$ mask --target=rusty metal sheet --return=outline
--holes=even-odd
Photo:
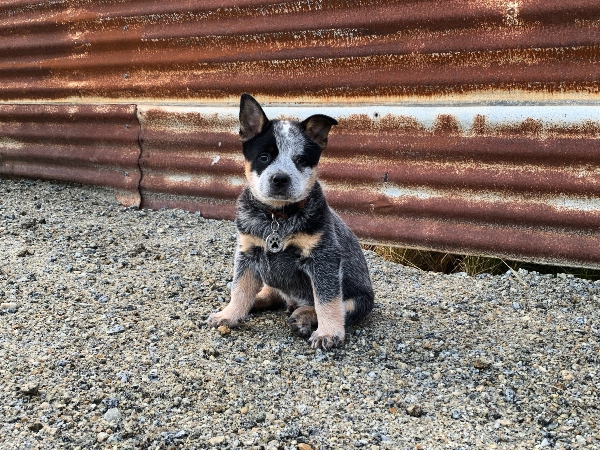
[[[0,105],[0,175],[59,180],[112,187],[117,189],[119,200],[128,205],[139,205],[140,201],[138,188],[140,177],[138,164],[140,149],[138,141],[139,125],[134,105]]]
[[[271,101],[338,102],[458,101],[524,99],[599,99],[600,48],[598,29],[600,5],[596,0],[533,0],[523,1],[489,0],[406,1],[402,0],[276,1],[250,0],[233,2],[177,0],[172,2],[115,0],[85,1],[65,0],[49,2],[14,0],[0,4],[0,101],[85,101],[90,102],[191,101],[233,101],[245,90]]]
[[[320,177],[330,203],[365,241],[468,254],[481,254],[548,263],[600,268],[600,109],[593,105],[563,106],[542,106],[434,107],[325,107],[317,110],[337,118],[341,124],[334,128],[320,164]],[[144,174],[141,184],[142,207],[177,207],[197,211],[210,218],[233,218],[236,198],[244,185],[243,160],[237,134],[236,108],[206,107],[162,107],[141,105],[138,110],[142,131],[143,151],[140,165]],[[269,117],[296,117],[302,119],[315,112],[313,107],[266,107]]]
[[[600,3],[596,0],[485,0],[411,1],[398,0],[266,1],[178,0],[10,1],[0,3],[0,174],[61,179],[113,186],[128,194],[126,202],[151,207],[169,206],[201,211],[206,217],[233,218],[236,197],[244,184],[236,121],[239,93],[250,92],[266,105],[271,117],[305,117],[318,110],[340,119],[321,164],[321,177],[329,200],[364,240],[437,250],[479,254],[598,268],[600,161],[600,42],[598,38]]]

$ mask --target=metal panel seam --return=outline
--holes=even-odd
[[[136,124],[138,128],[137,136],[136,140],[139,150],[137,161],[138,179],[137,186],[138,198],[138,202],[136,206],[139,208],[142,203],[142,196],[141,185],[144,174],[141,165],[141,160],[143,153],[142,131],[141,122],[138,113],[139,109],[137,103],[134,106],[134,116],[136,119]]]

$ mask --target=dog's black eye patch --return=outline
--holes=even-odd
[[[259,149],[256,156],[253,160],[250,160],[251,170],[255,172],[259,175],[262,173],[277,156],[277,151],[275,146],[265,149]]]
[[[275,138],[273,134],[272,123],[269,123],[265,128],[264,132],[243,143],[243,153],[245,158],[250,164],[250,170],[260,175],[277,156],[278,152]]]
[[[313,167],[317,165],[319,161],[322,151],[320,147],[315,143],[311,141],[307,141],[303,148],[303,152],[299,155],[295,157],[294,162],[299,169],[306,167]]]

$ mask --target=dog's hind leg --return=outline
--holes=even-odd
[[[286,301],[277,290],[265,284],[260,291],[256,296],[255,302],[252,309],[257,310],[280,309],[286,305]]]
[[[309,337],[313,330],[317,327],[318,321],[316,312],[314,306],[301,306],[296,308],[289,318],[288,322],[290,325],[292,332],[303,337]]]
[[[294,333],[303,337],[308,337],[318,324],[317,314],[314,307],[310,306],[301,306],[294,310],[288,321],[289,322]],[[363,302],[357,302],[353,299],[345,299],[343,302],[345,313],[345,320],[346,324],[353,324],[358,322],[364,318],[365,307]]]

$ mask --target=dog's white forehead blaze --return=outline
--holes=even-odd
[[[301,152],[303,148],[305,139],[300,129],[288,121],[281,121],[276,123],[274,133],[278,149],[280,154],[285,157],[291,157],[296,154]]]

